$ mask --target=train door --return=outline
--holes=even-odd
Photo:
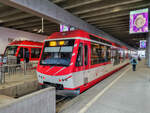
[[[84,81],[84,85],[86,85],[89,81],[89,74],[90,76],[89,69],[89,57],[90,59],[89,54],[89,45],[87,41],[84,41],[84,45],[82,46],[84,46],[83,50],[83,54],[84,58],[82,59],[84,59],[83,66],[84,70],[83,68],[84,72],[83,70],[84,74],[83,72]]]
[[[19,51],[17,55],[17,63],[20,64],[20,60],[21,61],[25,60],[23,58],[24,55],[23,54],[23,47],[19,47]]]
[[[30,56],[29,49],[30,48],[24,48],[24,59],[27,64],[29,61]]]
[[[88,82],[89,72],[88,73],[89,66],[89,57],[90,59],[89,52],[89,45],[87,41],[83,42],[80,42],[78,50],[78,52],[76,60],[76,71],[79,72],[80,72],[80,78],[83,78],[80,80],[84,80],[82,82],[85,86],[89,81]]]
[[[30,54],[29,53],[29,49],[27,48],[20,47],[20,49],[17,56],[18,60],[23,61],[29,62],[29,58]]]

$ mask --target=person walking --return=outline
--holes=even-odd
[[[132,65],[133,72],[134,71],[136,71],[136,67],[137,63],[138,63],[136,58],[132,57],[134,58],[131,58],[130,62]]]

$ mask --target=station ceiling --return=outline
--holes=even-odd
[[[48,0],[68,11],[74,15],[91,24],[111,35],[121,41],[133,47],[138,48],[139,44],[139,40],[147,38],[145,33],[139,34],[129,34],[129,12],[132,10],[140,9],[150,7],[150,0]],[[4,27],[11,28],[19,30],[46,35],[49,35],[54,32],[59,31],[59,24],[44,19],[43,24],[44,22],[44,32],[41,31],[42,25],[42,18],[25,12],[3,4],[0,4],[0,25]]]

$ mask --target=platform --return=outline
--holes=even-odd
[[[137,69],[137,71],[132,71],[132,69],[131,65],[128,66],[104,80],[80,95],[65,105],[60,112],[61,113],[148,113],[150,112],[149,108],[150,104],[150,69],[145,65],[145,61],[143,60],[138,64]]]

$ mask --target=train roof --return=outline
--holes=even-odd
[[[9,44],[9,46],[12,45],[31,45],[42,46],[43,43],[41,42],[31,41],[26,40],[22,41],[14,41]]]
[[[125,49],[128,49],[124,46],[122,47],[119,45],[110,41],[111,40],[106,39],[103,37],[97,36],[93,34],[91,34],[85,31],[81,30],[76,30],[72,31],[60,32],[56,32],[50,35],[47,39],[51,39],[64,38],[69,38],[80,37],[90,39],[89,35],[92,35],[96,37],[104,40],[109,42],[114,46]]]
[[[57,32],[53,33],[50,37],[49,35],[48,39],[64,38],[71,38],[78,37],[89,38],[89,33],[82,30],[74,30],[74,31],[61,32]]]

